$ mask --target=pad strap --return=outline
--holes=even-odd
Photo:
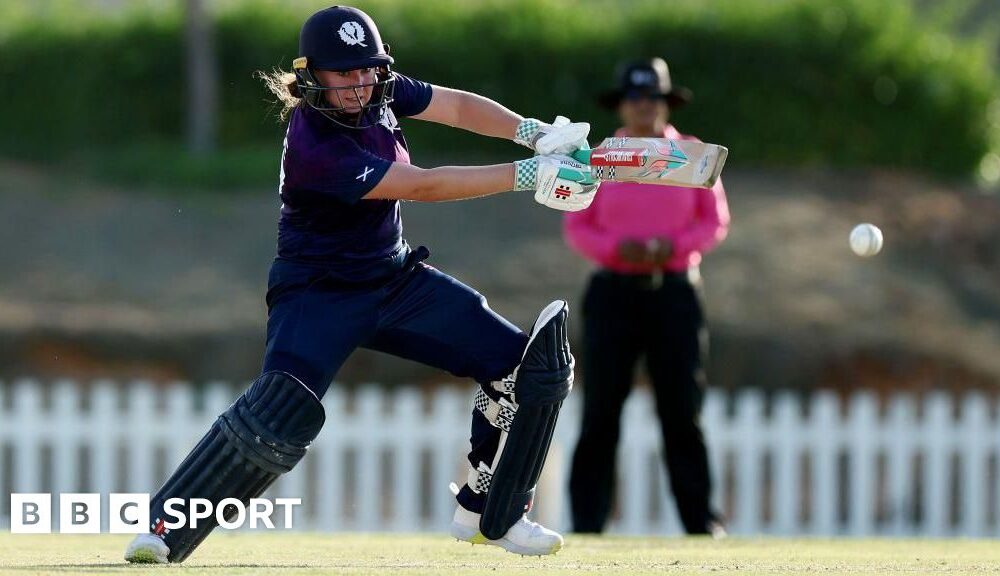
[[[489,466],[485,462],[480,462],[478,469],[470,466],[467,478],[467,484],[474,493],[480,494],[484,494],[488,492],[493,476]]]
[[[475,396],[475,407],[483,414],[490,424],[497,428],[508,433],[518,408],[517,404],[502,398],[498,401],[492,400],[482,389],[478,389]]]
[[[514,398],[515,384],[515,380],[516,370],[515,373],[500,380],[494,381],[490,383],[491,387],[495,390],[503,394]]]

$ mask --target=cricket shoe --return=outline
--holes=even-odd
[[[134,538],[127,548],[125,554],[125,560],[130,563],[161,564],[165,564],[169,562],[168,557],[170,550],[160,537],[151,534],[140,534]]]
[[[564,542],[561,535],[537,523],[528,520],[526,516],[522,516],[508,531],[502,538],[495,540],[488,539],[479,531],[480,514],[466,510],[461,506],[457,506],[451,526],[451,533],[456,539],[474,544],[486,544],[500,547],[512,553],[537,556],[553,554],[559,551],[562,547]]]

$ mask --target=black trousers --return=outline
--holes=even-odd
[[[704,319],[700,281],[691,281],[687,273],[658,276],[632,276],[600,271],[592,276],[583,303],[584,334],[583,375],[584,403],[581,434],[573,459],[570,486],[574,531],[597,533],[603,530],[611,510],[616,474],[616,451],[619,438],[622,407],[631,389],[637,361],[644,354],[653,388],[662,433],[666,468],[682,522],[688,534],[705,534],[716,517],[709,505],[711,487],[706,446],[699,420],[705,386],[704,357],[707,352],[707,332]]]

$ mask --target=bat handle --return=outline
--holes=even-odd
[[[596,181],[593,177],[588,174],[582,174],[578,171],[565,169],[566,168],[560,168],[557,175],[559,178],[570,181],[577,182],[583,185],[587,185],[595,183]]]
[[[591,154],[592,151],[588,148],[582,148],[573,152],[571,155],[572,158],[581,163],[589,165],[590,164]]]
[[[570,156],[577,161],[588,166],[590,165],[591,154],[592,150],[587,147],[581,148],[571,153]],[[585,185],[596,183],[596,178],[588,177],[579,182]],[[563,170],[560,170],[560,177],[564,177],[562,174]]]

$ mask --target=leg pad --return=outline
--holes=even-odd
[[[319,433],[325,421],[324,409],[315,394],[297,379],[283,372],[268,372],[255,381],[215,422],[211,428],[154,497],[151,503],[151,532],[163,539],[170,549],[169,562],[180,562],[187,558],[218,524],[215,516],[200,521],[194,531],[186,526],[171,530],[164,528],[164,505],[169,498],[183,498],[186,504],[176,508],[189,515],[186,505],[191,498],[206,498],[216,506],[225,498],[237,498],[245,504],[265,491],[279,475],[289,471],[302,459],[311,443]],[[232,518],[236,507],[223,513],[227,519]]]
[[[516,408],[508,430],[503,431],[488,487],[485,507],[480,522],[480,530],[488,539],[495,540],[501,538],[531,507],[536,485],[541,473],[553,435],[562,403],[572,388],[574,360],[570,352],[567,334],[568,307],[564,301],[556,301],[543,310],[533,329],[524,357],[514,376],[514,400]]]

